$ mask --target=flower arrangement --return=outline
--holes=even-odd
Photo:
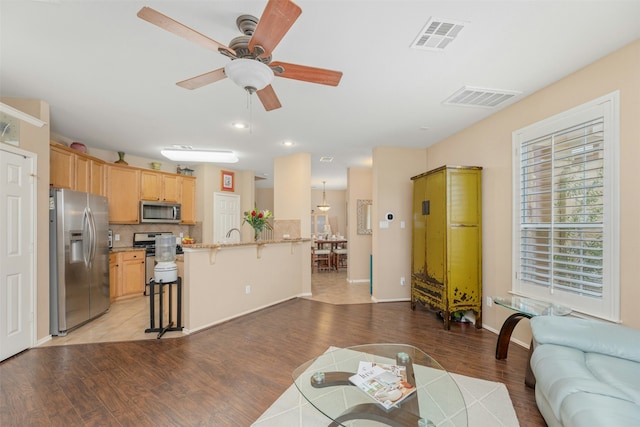
[[[267,220],[268,218],[272,217],[272,213],[268,210],[260,211],[255,209],[244,213],[243,224],[246,222],[254,229],[254,239],[258,240],[260,234],[264,228],[272,229],[270,225]]]

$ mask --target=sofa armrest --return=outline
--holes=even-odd
[[[562,316],[538,316],[531,319],[531,327],[534,341],[538,344],[552,344],[561,345],[578,349],[584,352],[592,352],[640,362],[640,330],[635,329],[620,325],[599,321]]]

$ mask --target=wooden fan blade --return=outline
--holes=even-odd
[[[209,72],[200,75],[192,78],[181,81],[175,84],[181,87],[192,90],[218,81],[223,79],[227,77],[224,72],[224,68],[219,68],[219,69]]]
[[[269,67],[282,67],[285,71],[281,73],[274,72],[276,76],[314,83],[335,86],[339,85],[343,72],[300,65],[281,62],[271,62]]]
[[[256,45],[261,47],[265,50],[259,57],[268,57],[301,14],[301,8],[289,0],[269,0],[267,5],[248,44],[249,51],[253,52]]]
[[[221,49],[226,49],[235,55],[235,51],[220,43],[167,16],[149,7],[143,7],[137,14],[138,17],[187,40],[198,44],[203,47],[217,52]]]
[[[281,108],[280,102],[272,86],[269,85],[264,88],[256,92],[258,96],[266,111],[270,111],[276,109]]]

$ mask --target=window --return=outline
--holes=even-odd
[[[514,221],[513,266],[514,272],[513,291],[518,294],[566,305],[578,312],[615,321],[619,321],[619,295],[618,160],[619,142],[618,91],[517,131],[513,133],[514,171]]]

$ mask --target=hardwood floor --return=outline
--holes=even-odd
[[[337,305],[306,299],[294,299],[182,338],[98,343],[42,347],[29,350],[0,363],[0,425],[5,426],[130,426],[249,426],[292,383],[291,372],[295,367],[325,351],[331,345],[340,347],[377,342],[405,343],[419,347],[437,360],[449,371],[506,384],[522,427],[539,427],[545,424],[535,405],[534,392],[523,384],[528,351],[516,345],[510,347],[508,360],[494,360],[496,335],[468,324],[454,323],[450,331],[445,331],[439,318],[431,312],[421,308],[411,311],[408,302],[352,304]]]
[[[76,329],[64,336],[56,336],[42,346],[53,346],[86,343],[128,341],[134,340],[156,339],[158,333],[144,333],[145,329],[149,327],[149,298],[141,295],[112,303],[109,311],[104,315]],[[335,304],[371,303],[368,283],[348,283],[346,270],[338,272],[331,272],[313,273],[312,278],[312,295],[308,299]],[[164,334],[162,339],[181,337],[185,335],[181,332],[169,331]]]

